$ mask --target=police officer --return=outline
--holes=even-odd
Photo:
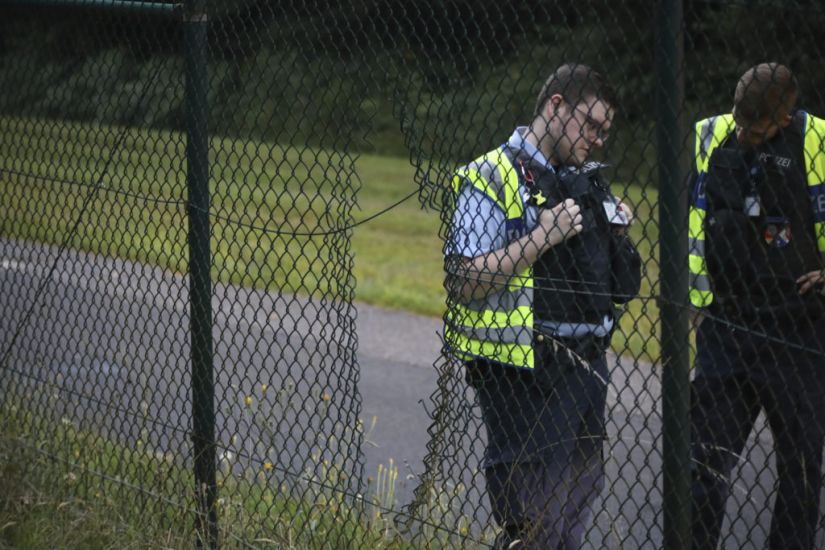
[[[825,241],[825,121],[794,108],[798,93],[796,79],[786,66],[766,62],[747,70],[736,86],[733,113],[704,119],[696,124],[696,177],[690,215],[690,243],[691,301],[698,310],[697,349],[692,408],[693,526],[694,548],[715,548],[718,541],[733,470],[760,410],[765,413],[774,438],[778,483],[769,540],[770,548],[812,548],[818,516],[822,448],[825,437],[825,360],[822,345],[825,334],[825,299],[822,294]]]
[[[465,363],[469,383],[476,389],[487,433],[487,446],[483,464],[493,515],[502,530],[496,545],[500,548],[578,548],[592,503],[603,485],[603,457],[604,412],[608,375],[605,353],[616,318],[613,304],[625,302],[638,292],[640,281],[640,258],[625,232],[633,214],[612,196],[596,164],[586,163],[592,149],[602,147],[610,130],[615,107],[614,93],[599,74],[584,65],[569,64],[559,67],[548,79],[539,96],[531,126],[517,128],[506,143],[458,170],[453,181],[456,201],[446,256],[447,286],[452,305],[444,319],[447,348]]]

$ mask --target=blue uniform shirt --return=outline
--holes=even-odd
[[[446,254],[473,258],[505,247],[511,240],[502,229],[505,225],[506,216],[499,206],[486,194],[471,184],[466,184],[461,187],[452,219],[451,228],[446,249]],[[550,333],[565,337],[579,337],[591,333],[601,337],[609,334],[614,321],[607,316],[601,325],[592,325],[557,323],[547,320],[536,320],[537,325]],[[523,150],[537,162],[545,166],[552,171],[557,171],[538,149],[524,138],[528,127],[517,127],[506,144],[511,148]],[[538,209],[534,206],[524,205],[524,220],[522,236],[533,230],[537,226]],[[523,197],[526,190],[520,180],[519,196]],[[566,170],[561,168],[562,173]]]
[[[508,243],[501,230],[505,223],[505,214],[491,198],[472,185],[463,185],[457,199],[455,211],[453,215],[450,236],[447,246],[447,254],[472,258],[504,247]],[[540,151],[524,139],[527,127],[518,127],[508,141],[508,145],[515,149],[522,149],[530,155],[538,162],[546,165],[550,170],[554,170]],[[525,205],[524,212],[524,235],[534,229],[537,223],[537,207]],[[523,195],[524,189],[520,181],[519,197]]]
[[[467,371],[468,382],[476,389],[487,429],[488,440],[482,464],[484,468],[503,463],[539,461],[551,468],[565,466],[576,441],[599,438],[603,432],[603,395],[606,390],[604,384],[592,384],[589,376],[582,380],[575,371],[561,376],[553,392],[536,383],[532,372],[482,361],[469,363]],[[469,183],[460,188],[446,250],[447,254],[473,258],[505,247],[514,237],[504,230],[506,215],[490,197]],[[560,325],[546,320],[536,320],[537,327],[561,336],[576,336],[590,332],[607,334],[613,322],[608,318],[603,325]],[[518,127],[507,142],[510,147],[524,151],[536,161],[551,170],[556,170],[535,147],[524,140],[527,127]],[[538,213],[537,207],[525,205],[522,236],[536,228]],[[601,358],[591,364],[603,377],[607,376],[606,363]],[[519,196],[523,197],[526,190],[520,181]]]

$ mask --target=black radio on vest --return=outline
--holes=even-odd
[[[802,155],[802,132],[792,126],[785,131],[783,139],[775,146],[767,145],[757,150],[743,149],[731,139],[714,150],[709,161],[706,186],[707,216],[705,221],[707,270],[713,292],[718,299],[710,308],[729,317],[753,317],[757,315],[796,314],[823,307],[822,300],[804,300],[798,295],[796,280],[800,274],[817,269],[820,263],[813,227],[813,215],[810,204]]]
[[[580,206],[584,229],[581,233],[548,251],[534,264],[535,290],[535,314],[540,319],[557,322],[599,324],[607,317],[614,317],[614,303],[625,302],[638,292],[640,285],[640,258],[631,243],[624,237],[616,235],[611,226],[617,221],[608,218],[606,204],[614,205],[614,218],[616,201],[599,172],[602,164],[592,163],[578,170],[558,175],[548,172],[528,186],[529,199],[526,204],[550,209],[570,197]]]

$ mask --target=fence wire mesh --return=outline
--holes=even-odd
[[[669,543],[700,548],[824,547],[820,502],[825,400],[825,121],[822,33],[825,11],[817,2],[699,1],[672,2],[684,38],[684,59],[674,58],[685,96],[670,98],[681,124],[669,138],[679,152],[683,173],[662,178],[656,97],[664,86],[654,64],[657,27],[648,1],[450,2],[214,0],[182,3],[105,1],[17,2],[0,5],[0,466],[3,470],[0,540],[15,546],[25,536],[15,527],[36,493],[78,509],[96,510],[140,545],[317,548],[657,548]],[[660,309],[691,317],[694,331],[672,336],[691,365],[690,452],[690,500],[681,518],[688,538],[670,537],[662,509],[679,497],[663,479],[667,435],[662,419],[677,408],[664,388]],[[663,295],[660,228],[679,233],[685,253],[668,258],[685,277],[681,299]],[[82,545],[86,533],[63,532],[65,547]],[[209,227],[207,252],[197,247],[197,231]],[[678,196],[679,209],[661,208],[667,191]],[[197,199],[200,169],[209,200]],[[412,318],[374,305],[430,315]],[[412,394],[415,410],[401,406]]]

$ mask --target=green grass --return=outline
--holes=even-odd
[[[5,401],[0,407],[0,548],[92,548],[190,548],[198,533],[194,524],[196,505],[192,467],[175,452],[163,452],[150,446],[148,431],[157,428],[139,415],[132,420],[140,427],[141,438],[127,445],[60,415],[53,406],[58,394],[48,395],[48,386],[23,388],[12,385]],[[296,477],[267,462],[219,448],[216,509],[220,544],[224,548],[248,548],[250,543],[256,547],[299,549],[360,547],[381,550],[410,550],[421,546],[408,539],[424,540],[428,549],[451,548],[466,544],[472,519],[453,508],[466,487],[433,487],[421,511],[438,530],[424,524],[419,531],[401,535],[394,518],[399,470],[391,458],[387,466],[380,464],[375,479],[369,478],[363,499],[353,494],[345,468],[322,457],[320,448],[312,458],[317,464]],[[234,413],[264,430],[276,410],[253,403]],[[487,525],[480,537],[489,544],[495,536],[495,529]],[[48,404],[38,400],[35,396],[48,397]]]
[[[340,239],[331,235],[299,235],[338,230],[386,208],[415,190],[414,171],[407,159],[364,155],[353,161],[348,155],[301,146],[285,147],[270,143],[216,138],[210,142],[213,279],[285,293],[348,298],[355,284],[355,299],[366,303],[440,317],[445,305],[438,212],[421,210],[415,198],[352,230],[353,280],[347,278],[349,256]],[[0,235],[59,244],[79,217],[82,222],[70,245],[75,248],[154,264],[176,272],[185,272],[188,258],[184,136],[175,132],[133,129],[126,131],[123,146],[113,155],[113,147],[124,132],[120,127],[57,121],[0,117]],[[653,336],[659,315],[654,300],[636,299],[631,302],[612,343],[618,352],[647,360],[659,358],[659,341]],[[653,252],[659,236],[655,219],[656,193],[630,185],[616,191],[633,205],[638,220],[632,231],[646,265],[641,296],[650,297],[659,271]],[[106,169],[103,185],[82,217],[81,211],[92,186]]]
[[[162,546],[183,548],[185,539],[194,533],[191,520],[187,521],[183,509],[147,495],[157,492],[184,504],[188,493],[186,486],[192,486],[191,475],[164,457],[144,454],[114,445],[104,439],[79,430],[67,422],[39,419],[17,407],[6,404],[0,411],[0,509],[0,547],[25,548],[102,548]],[[128,482],[140,490],[125,487]]]
[[[190,548],[195,537],[193,473],[169,454],[154,452],[142,446],[128,447],[64,421],[38,417],[15,406],[3,406],[0,415],[0,548]],[[288,490],[275,471],[258,464],[258,472],[219,471],[218,528],[223,548],[248,547],[244,540],[261,547],[308,549],[325,548],[330,541],[338,548],[356,540],[367,547],[404,550],[410,548],[387,523],[368,507],[364,515],[339,493],[327,487],[336,487],[340,473],[333,468],[326,469],[327,478],[306,486],[298,498]]]
[[[658,324],[659,318],[659,309],[654,297],[658,292],[659,269],[658,252],[659,233],[658,214],[658,192],[654,189],[643,188],[637,185],[613,185],[613,192],[627,202],[634,211],[635,219],[630,231],[631,238],[635,242],[643,262],[641,287],[639,297],[629,302],[612,339],[612,347],[617,353],[637,359],[654,362],[660,358],[660,344]]]
[[[213,242],[213,275],[217,280],[308,295],[345,295],[352,282],[344,279],[347,257],[339,242],[329,235],[293,236],[272,231],[307,233],[340,229],[385,208],[415,190],[412,167],[403,160],[372,156],[360,157],[354,164],[349,157],[308,148],[281,148],[273,144],[216,139],[210,144]],[[111,162],[103,184],[107,189],[96,192],[71,247],[152,263],[182,273],[187,263],[184,166],[185,152],[183,137],[175,132],[133,131]],[[80,213],[82,204],[112,153],[120,128],[72,123],[0,118],[0,132],[9,137],[0,141],[0,165],[4,169],[0,183],[0,232],[4,235],[53,243],[60,242]],[[421,211],[414,197],[379,218],[354,228],[352,240],[359,301],[436,316],[443,310],[441,246],[438,236],[438,213]],[[132,195],[152,197],[161,201],[144,200]],[[85,184],[69,186],[59,180]]]
[[[440,224],[438,212],[421,209],[414,197],[399,207],[356,228],[353,237],[357,285],[356,294],[358,299],[372,304],[440,317],[444,309],[442,242],[438,235]],[[415,190],[413,179],[413,168],[406,159],[386,157],[363,157],[357,166],[364,186],[359,195],[364,217],[381,210]]]

